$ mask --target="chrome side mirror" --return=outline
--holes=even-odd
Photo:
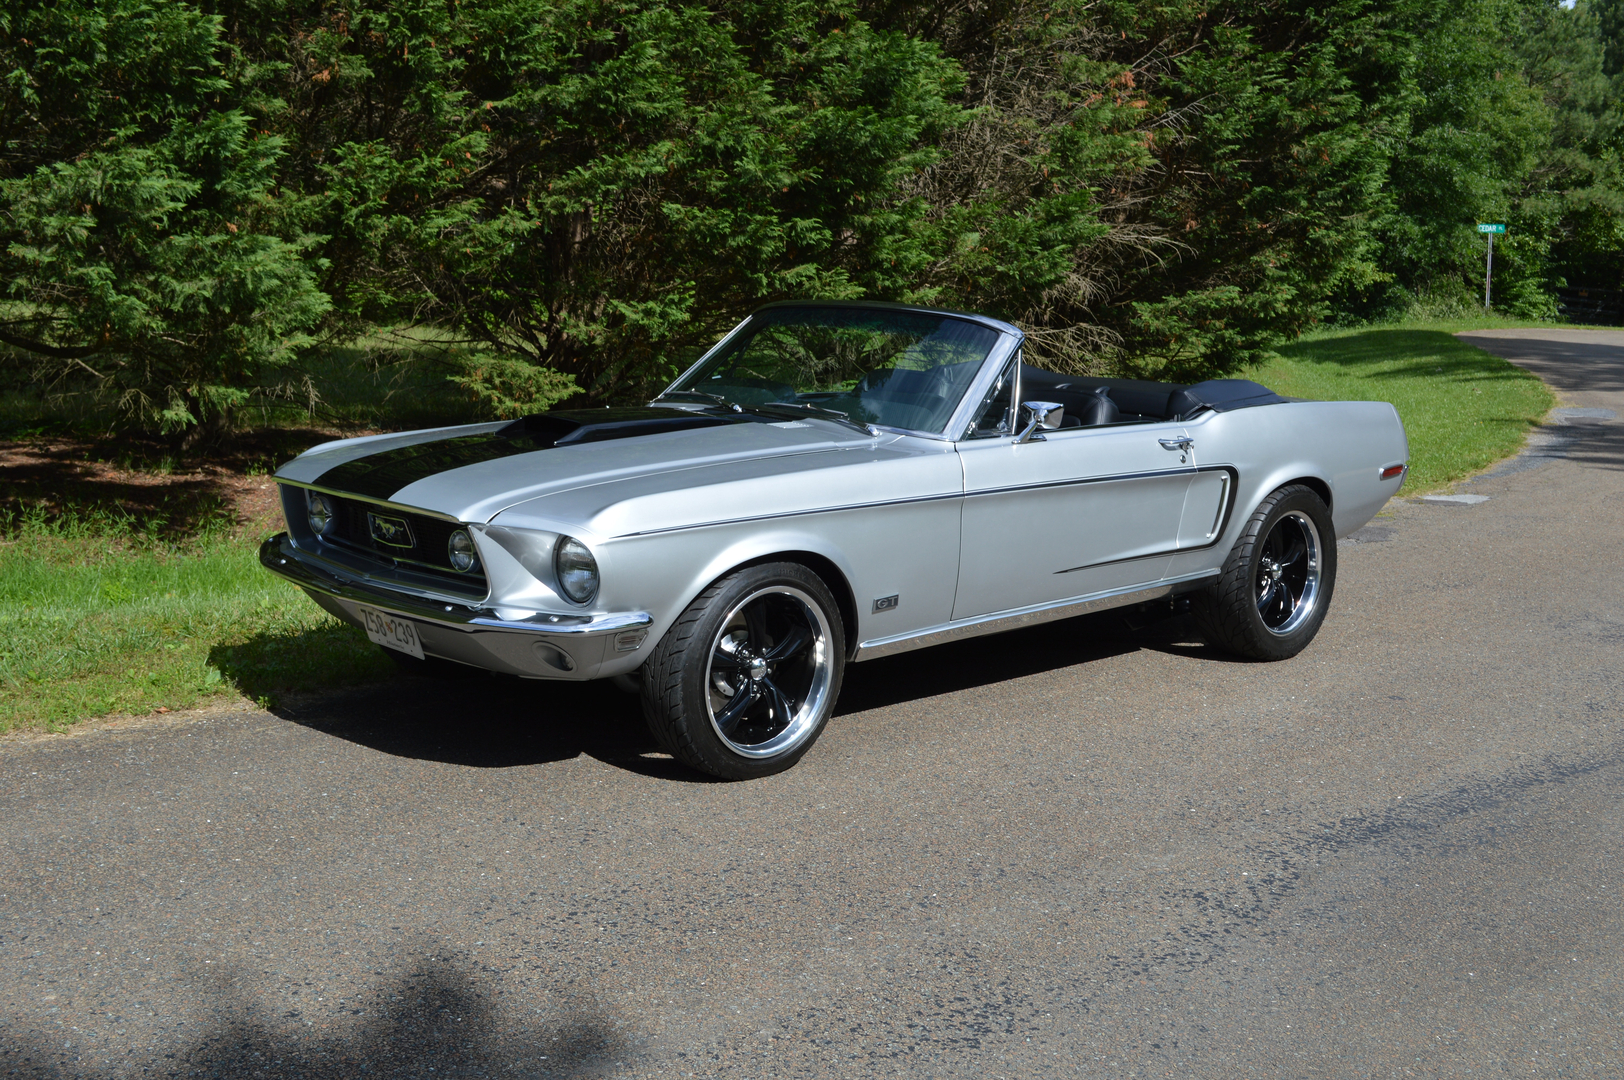
[[[1060,403],[1037,401],[1023,402],[1023,407],[1028,410],[1029,423],[1016,439],[1016,444],[1034,441],[1045,441],[1040,431],[1059,429],[1064,416],[1064,406]]]

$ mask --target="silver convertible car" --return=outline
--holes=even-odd
[[[799,301],[755,311],[644,408],[562,409],[517,420],[341,440],[313,447],[276,472],[289,531],[264,542],[260,561],[413,668],[430,674],[477,668],[533,679],[614,679],[639,690],[652,734],[677,759],[722,778],[753,778],[791,767],[815,741],[832,713],[847,664],[1107,608],[1184,600],[1210,643],[1246,658],[1282,660],[1304,649],[1321,626],[1336,582],[1336,540],[1366,523],[1399,488],[1407,466],[1407,436],[1391,404],[1288,400],[1249,380],[1217,380],[1188,385],[1060,375],[1022,363],[1022,331],[993,318],[895,305]]]

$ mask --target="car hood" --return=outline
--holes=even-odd
[[[747,414],[663,408],[558,411],[518,421],[429,430],[340,441],[316,446],[279,469],[275,478],[435,512],[465,521],[486,522],[508,507],[544,496],[612,482],[750,461],[866,449],[900,438],[894,435],[867,436],[838,423],[817,419],[777,421]]]

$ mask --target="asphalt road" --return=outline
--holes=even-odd
[[[1542,372],[1580,412],[1541,434],[1534,452],[1459,490],[1490,497],[1476,505],[1400,502],[1344,549],[1333,611],[1316,644],[1292,662],[1248,665],[1212,653],[1176,621],[1129,632],[1110,614],[857,666],[823,741],[788,775],[746,784],[707,783],[644,751],[630,700],[607,688],[412,681],[267,712],[221,713],[0,746],[0,1074],[63,1077],[866,1076],[1337,1077],[1624,1076],[1624,420],[1624,365],[1624,334],[1506,335],[1474,339]]]

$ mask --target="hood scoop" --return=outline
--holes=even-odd
[[[594,410],[562,410],[523,417],[494,433],[498,437],[550,440],[549,446],[594,442],[756,421],[755,417],[733,413],[698,412],[670,407],[631,407]]]
[[[455,469],[505,457],[574,445],[743,423],[766,422],[768,418],[732,413],[701,412],[667,407],[562,410],[523,417],[493,432],[464,435],[389,449],[336,465],[313,481],[321,486],[384,500],[412,483]]]

